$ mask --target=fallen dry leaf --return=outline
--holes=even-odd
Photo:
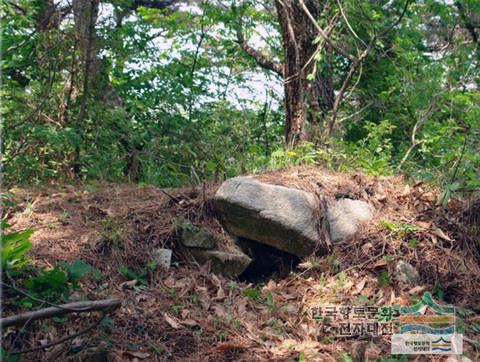
[[[386,260],[382,258],[382,259],[377,260],[371,267],[371,268],[375,268],[387,265],[387,264]]]
[[[358,283],[357,284],[355,288],[355,293],[357,294],[361,293],[361,292],[364,288],[366,284],[366,278],[364,278]]]
[[[163,314],[166,321],[171,327],[175,329],[179,329],[180,328],[180,324],[176,322],[173,318],[168,315],[168,314],[165,313]]]
[[[276,289],[277,285],[275,281],[271,279],[270,279],[266,286],[262,288],[263,290],[268,291],[272,291]]]
[[[381,195],[377,195],[376,198],[377,201],[382,202],[386,201],[387,197],[385,194],[379,194]]]
[[[135,351],[127,351],[125,353],[133,357],[135,357],[141,359],[145,359],[151,356],[150,355],[150,354],[145,352]]]
[[[129,281],[127,281],[120,284],[120,287],[123,289],[132,288],[139,282],[135,279]]]
[[[343,289],[345,291],[347,291],[351,289],[354,283],[351,281],[347,281],[344,286]]]
[[[217,301],[219,300],[223,300],[226,296],[226,295],[221,285],[221,283],[218,287],[217,294],[215,298],[213,299]]]
[[[390,296],[390,303],[388,304],[393,305],[394,303],[396,298],[395,293],[395,292],[392,288]]]
[[[454,241],[444,233],[441,229],[433,225],[431,229],[431,232],[435,235],[441,238],[442,239],[449,241]]]
[[[424,230],[428,230],[430,228],[431,224],[432,223],[420,221],[416,221],[415,224],[417,226],[421,229]]]
[[[191,319],[187,319],[182,321],[181,320],[181,324],[186,325],[192,327],[197,326],[198,324],[195,320]]]
[[[312,263],[308,260],[303,262],[302,262],[297,265],[297,268],[304,270],[308,269],[312,267]]]
[[[247,298],[243,298],[239,299],[237,303],[236,302],[238,314],[241,316],[242,316],[245,314],[246,310],[246,306],[248,302]]]
[[[197,293],[200,304],[205,310],[208,310],[209,309],[211,304],[210,299],[207,288],[198,286],[195,289]]]
[[[171,288],[175,286],[176,282],[176,280],[171,276],[170,276],[164,280],[164,285]]]
[[[422,194],[421,193],[420,198],[421,200],[427,202],[432,202],[436,201],[436,197],[433,192],[426,192]]]
[[[223,305],[219,304],[215,304],[213,307],[213,309],[215,312],[215,313],[217,316],[222,318],[226,316],[227,313],[225,307]]]
[[[408,184],[404,187],[404,191],[403,189],[401,196],[400,194],[401,197],[405,197],[409,195],[410,195],[411,191],[409,186]]]
[[[415,287],[409,290],[408,292],[410,295],[414,295],[422,292],[427,288],[424,286],[415,286]]]

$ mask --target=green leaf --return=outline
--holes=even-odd
[[[157,267],[157,262],[154,260],[152,260],[148,262],[146,266],[148,270],[154,271]]]
[[[70,263],[62,262],[58,264],[67,272],[68,278],[71,282],[76,283],[82,278],[94,269],[87,263],[82,260],[78,259]]]
[[[31,278],[25,281],[25,286],[28,290],[41,297],[51,298],[55,299],[61,296],[67,296],[69,293],[69,289],[67,281],[67,276],[63,270],[57,267],[46,271],[42,271],[40,275]]]
[[[244,290],[243,293],[244,296],[250,299],[257,300],[259,299],[260,295],[259,291],[253,288],[248,288]]]
[[[27,264],[29,260],[24,255],[31,249],[32,245],[29,239],[33,232],[32,230],[25,230],[23,231],[15,232],[3,235],[1,239],[2,253],[2,269],[6,270],[13,269],[21,269]]]
[[[103,275],[99,270],[92,268],[92,275],[94,280],[97,281],[101,280],[103,276]]]
[[[381,286],[385,286],[389,284],[390,282],[390,277],[388,272],[387,271],[382,271],[379,275],[378,277],[378,281]]]

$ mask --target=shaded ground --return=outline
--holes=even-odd
[[[445,301],[464,309],[464,329],[468,342],[464,343],[465,354],[473,361],[480,360],[478,345],[480,326],[480,256],[474,228],[478,220],[477,203],[451,199],[447,211],[435,205],[439,192],[421,184],[407,186],[398,178],[372,178],[357,174],[335,174],[311,168],[262,175],[262,180],[315,192],[320,197],[350,197],[369,201],[377,210],[376,221],[365,227],[360,238],[336,245],[333,255],[303,261],[292,273],[254,285],[226,279],[208,272],[208,266],[200,267],[184,261],[185,256],[176,246],[176,230],[184,221],[207,227],[225,240],[223,248],[229,249],[228,239],[214,215],[211,199],[216,187],[207,185],[198,189],[161,190],[153,187],[106,184],[44,187],[35,190],[13,189],[9,196],[13,204],[8,210],[8,218],[13,229],[34,229],[32,257],[34,264],[48,267],[59,261],[81,259],[91,264],[103,274],[101,280],[85,279],[73,298],[99,299],[115,296],[123,299],[122,307],[93,332],[41,353],[26,355],[25,360],[105,360],[232,361],[291,360],[336,361],[356,353],[355,343],[367,343],[367,356],[374,360],[389,356],[389,336],[338,338],[320,328],[320,324],[312,318],[312,308],[332,304],[404,305],[427,290],[437,292]],[[51,321],[31,323],[32,332],[15,340],[27,347],[31,341],[54,340],[88,325],[96,316],[71,316],[61,324]],[[145,266],[152,260],[152,251],[159,247],[175,248],[177,258],[170,271],[150,270]],[[420,273],[421,281],[418,285],[404,285],[394,281],[394,264],[401,259],[410,262]],[[119,270],[126,267],[144,275],[140,279],[126,277]],[[3,338],[6,345],[14,338],[11,331]],[[423,357],[417,360],[443,360]],[[12,306],[7,313],[16,311]]]

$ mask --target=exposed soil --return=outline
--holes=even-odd
[[[310,312],[313,307],[330,304],[364,303],[367,298],[374,305],[405,305],[425,291],[437,291],[444,301],[468,310],[464,319],[466,341],[463,348],[472,361],[480,360],[480,355],[474,344],[480,337],[474,326],[480,326],[480,256],[478,235],[479,203],[473,200],[450,200],[446,209],[435,205],[440,192],[424,184],[406,185],[401,178],[377,178],[356,174],[336,174],[313,168],[301,168],[261,175],[261,180],[309,191],[321,197],[348,197],[368,201],[378,211],[375,220],[364,228],[357,238],[336,245],[330,256],[305,260],[288,260],[287,256],[265,250],[255,251],[275,254],[270,265],[256,265],[239,282],[209,273],[208,265],[200,267],[188,261],[176,243],[178,226],[186,222],[207,228],[224,241],[221,247],[226,250],[232,249],[231,240],[215,217],[212,198],[218,185],[206,185],[197,189],[162,190],[148,186],[102,184],[46,187],[10,190],[7,217],[14,230],[33,228],[31,259],[36,265],[50,267],[59,261],[82,259],[101,271],[103,277],[97,281],[90,277],[83,281],[73,298],[100,299],[114,296],[122,299],[122,307],[109,316],[109,321],[90,333],[44,351],[25,355],[25,360],[110,360],[115,361],[144,360],[179,361],[290,361],[303,358],[308,361],[339,361],[343,353],[355,354],[354,343],[367,343],[367,354],[373,361],[389,354],[389,337],[338,338],[322,331]],[[30,333],[19,334],[13,329],[4,333],[4,346],[8,348],[27,348],[71,334],[93,322],[96,315],[70,315],[63,323],[48,321],[30,323]],[[160,247],[173,248],[176,257],[170,270],[148,271],[144,281],[126,279],[118,270],[124,266],[134,270],[145,270],[154,249]],[[420,285],[403,285],[392,280],[381,281],[380,274],[393,276],[395,261],[406,260],[420,272]],[[413,232],[387,227],[382,220],[391,220],[401,225],[415,225]],[[19,308],[8,304],[3,307],[6,314],[18,312]],[[443,360],[427,357],[418,360]]]

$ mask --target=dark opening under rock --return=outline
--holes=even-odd
[[[253,259],[249,265],[239,277],[240,281],[255,282],[259,282],[271,278],[284,278],[297,266],[301,259],[299,257],[277,249],[271,246],[243,238],[239,238],[237,241],[243,252]]]

